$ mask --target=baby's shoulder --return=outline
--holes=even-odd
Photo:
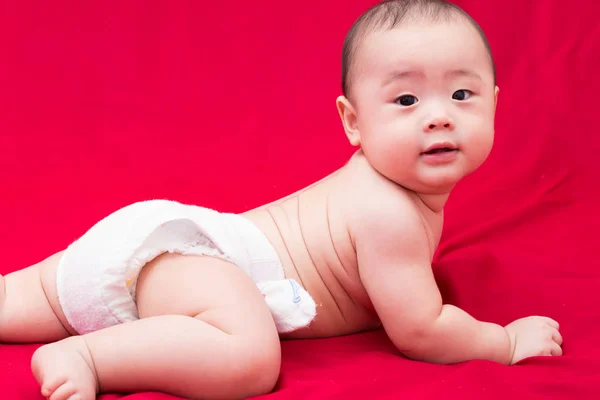
[[[414,194],[382,176],[372,169],[366,168],[357,169],[351,181],[347,182],[344,197],[350,209],[349,227],[355,234],[370,235],[375,232],[397,231],[401,229],[421,228],[422,224],[421,212],[416,203]]]

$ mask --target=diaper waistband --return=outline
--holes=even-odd
[[[231,258],[232,262],[242,268],[256,283],[264,281],[285,279],[285,274],[279,256],[271,243],[262,231],[250,220],[242,215],[230,213],[221,213],[222,220],[228,240],[220,240],[216,238],[216,243],[227,257]]]

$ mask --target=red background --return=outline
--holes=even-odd
[[[79,2],[7,1],[0,4],[0,236],[3,252],[1,274],[22,268],[65,247],[101,217],[135,200],[166,198],[239,212],[281,197],[318,179],[342,165],[353,151],[343,134],[334,103],[340,92],[340,57],[342,41],[353,20],[373,2],[367,0],[283,2],[274,0],[255,2],[237,0],[226,2],[177,1]],[[533,358],[510,368],[480,360],[447,367],[409,361],[396,354],[383,331],[324,340],[286,342],[280,384],[270,398],[343,398],[352,397],[457,398],[589,398],[600,391],[600,321],[598,307],[600,275],[597,251],[600,137],[599,103],[600,31],[595,0],[492,1],[462,0],[456,2],[478,20],[488,36],[497,62],[499,90],[496,145],[486,165],[458,186],[447,207],[447,223],[434,268],[446,301],[464,308],[476,317],[504,324],[530,314],[548,315],[560,321],[565,342],[563,358]],[[35,399],[39,390],[28,368],[35,345],[0,346],[0,395],[7,399]],[[167,395],[146,393],[128,396],[132,399],[167,399]]]

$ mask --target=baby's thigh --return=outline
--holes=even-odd
[[[68,324],[60,306],[56,289],[56,276],[57,266],[62,256],[62,252],[59,252],[34,265],[11,273],[5,276],[2,281],[3,286],[0,290],[4,296],[0,301],[1,305],[0,318],[0,341],[7,342],[47,342],[59,340],[75,333]]]
[[[56,282],[57,270],[59,262],[64,254],[64,250],[52,255],[40,262],[37,266],[39,269],[41,284],[49,304],[58,319],[68,332],[72,335],[76,334],[75,330],[70,326],[59,302]]]
[[[195,317],[229,334],[259,335],[263,340],[267,338],[279,341],[275,325],[263,296],[251,278],[240,268],[229,262],[215,257],[203,256],[187,256],[166,253],[156,258],[142,269],[138,281],[136,291],[136,301],[140,318],[172,314]]]

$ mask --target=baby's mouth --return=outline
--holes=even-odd
[[[439,147],[441,148],[436,148],[429,150],[426,151],[421,154],[424,154],[429,155],[433,155],[442,153],[453,152],[458,150],[456,148],[446,147]]]

